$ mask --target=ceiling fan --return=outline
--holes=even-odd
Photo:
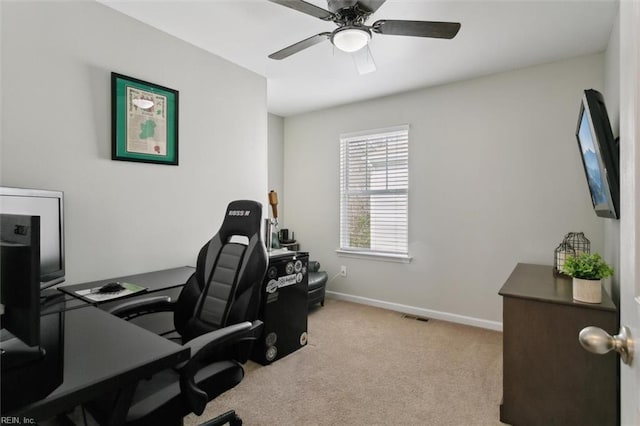
[[[404,20],[379,20],[370,25],[366,25],[366,20],[384,4],[386,0],[327,0],[329,11],[302,0],[268,0],[274,3],[279,4],[326,21],[331,21],[339,26],[332,32],[323,32],[293,44],[269,55],[270,59],[281,60],[312,46],[328,39],[337,49],[354,54],[354,59],[361,73],[371,72],[376,69],[367,46],[374,33],[378,34],[451,39],[459,32],[461,24],[453,22],[418,21]]]

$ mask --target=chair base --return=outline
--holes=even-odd
[[[231,426],[242,426],[242,421],[235,412],[236,411],[232,410],[217,416],[217,417],[199,425],[200,426],[221,426],[227,423]]]

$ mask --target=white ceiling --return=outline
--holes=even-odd
[[[359,75],[351,57],[326,41],[280,61],[268,59],[268,55],[289,45],[318,33],[336,29],[334,24],[264,0],[97,0],[119,11],[268,78],[268,111],[282,117],[337,105],[450,82],[601,51],[606,48],[618,8],[617,0],[525,0],[473,1],[389,0],[366,22],[370,24],[379,19],[398,19],[461,22],[461,30],[453,40],[394,36],[374,34],[370,47],[378,71],[364,75]],[[327,8],[325,0],[306,0],[320,7]]]

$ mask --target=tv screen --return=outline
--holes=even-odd
[[[593,206],[596,214],[601,217],[618,218],[619,198],[619,158],[618,147],[613,135],[603,96],[596,90],[590,89],[585,91],[582,99],[576,133],[578,143],[588,186]]]
[[[65,274],[64,230],[63,193],[58,191],[31,189],[0,187],[0,213],[7,214],[40,216],[40,280],[42,289],[64,281]]]

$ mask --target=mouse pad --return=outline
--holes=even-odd
[[[123,282],[119,282],[123,289],[119,291],[107,293],[100,293],[99,291],[102,286],[86,289],[74,291],[74,295],[83,299],[91,303],[108,301],[124,297],[133,294],[145,291],[147,290],[147,288],[135,284]]]

